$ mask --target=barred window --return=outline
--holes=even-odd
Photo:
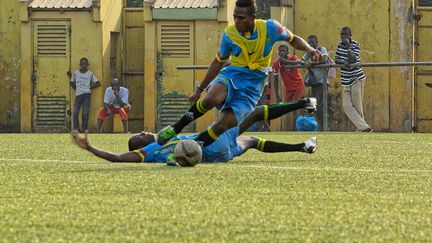
[[[131,8],[142,8],[143,6],[143,1],[145,0],[126,0],[126,7]]]
[[[418,2],[418,6],[423,7],[432,7],[432,0],[419,0]]]

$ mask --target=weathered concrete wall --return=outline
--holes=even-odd
[[[412,28],[407,21],[408,9],[412,2],[408,0],[376,1],[347,0],[321,0],[319,4],[312,0],[295,1],[295,26],[296,34],[306,37],[311,34],[317,34],[320,44],[328,49],[333,58],[340,38],[339,34],[341,27],[349,25],[352,29],[354,39],[360,42],[362,51],[361,56],[362,62],[411,61],[411,49],[410,36],[412,36]],[[364,111],[366,120],[376,131],[410,131],[411,113],[410,101],[411,81],[409,68],[365,68],[366,82],[364,101]],[[355,128],[343,112],[340,81],[339,75],[331,84],[329,90],[329,102],[330,110],[329,125],[331,130],[351,131]]]
[[[32,83],[30,79],[33,59],[32,52],[32,21],[40,19],[47,20],[69,20],[71,27],[70,47],[71,53],[71,71],[78,69],[80,57],[88,57],[90,64],[89,69],[95,74],[102,83],[102,87],[92,91],[89,120],[89,129],[93,131],[96,127],[96,120],[98,111],[102,105],[104,90],[110,83],[110,32],[121,32],[121,1],[112,1],[103,3],[100,9],[96,9],[92,12],[88,11],[33,11],[28,17],[22,16],[21,35],[22,40],[21,47],[22,50],[21,55],[22,60],[21,77],[21,129],[22,132],[30,132],[32,128]],[[75,93],[71,91],[71,102],[70,109],[74,106]],[[69,79],[66,75],[67,70],[65,70],[65,80]],[[64,89],[70,89],[67,85]],[[23,15],[27,11],[22,11]]]
[[[19,5],[19,1],[0,1],[0,132],[19,132],[20,112],[20,107],[19,103],[20,99],[20,67],[21,63],[20,56],[20,36]]]
[[[144,29],[145,33],[144,38],[144,112],[144,128],[150,131],[155,131],[157,126],[157,92],[155,91],[157,87],[155,75],[158,71],[158,66],[157,59],[158,54],[157,35],[157,22],[153,18],[151,10],[151,4],[145,2],[143,11],[144,15]],[[193,42],[195,43],[194,50],[195,54],[194,59],[194,65],[209,65],[217,53],[222,32],[231,20],[234,7],[234,0],[223,1],[218,10],[218,20],[192,20],[194,25],[195,33]],[[215,112],[211,111],[203,117],[196,121],[196,130],[201,131],[207,127],[215,117]],[[194,76],[196,81],[200,82],[204,77],[206,71],[195,71]],[[206,32],[200,32],[205,28]]]

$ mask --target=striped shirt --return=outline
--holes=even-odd
[[[346,68],[342,67],[341,70],[341,82],[342,86],[349,86],[353,84],[356,78],[361,81],[365,79],[365,76],[363,72],[362,68],[358,67],[352,68]],[[348,58],[347,49],[343,43],[339,42],[336,52],[335,59],[343,60],[344,61],[348,61]],[[355,63],[360,63],[360,45],[357,41],[351,40],[351,42],[350,46],[352,54],[354,55],[356,60]]]

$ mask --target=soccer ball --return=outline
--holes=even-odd
[[[194,166],[200,162],[202,157],[202,150],[198,143],[196,141],[192,140],[183,140],[177,144],[174,150],[175,159],[180,166],[190,166],[190,167]]]

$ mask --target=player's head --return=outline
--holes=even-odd
[[[315,49],[317,48],[318,44],[318,40],[316,35],[311,35],[308,37],[308,41],[307,41],[309,45]]]
[[[121,85],[119,79],[115,78],[114,77],[111,81],[111,86],[113,90],[119,90]]]
[[[341,39],[342,41],[346,39],[350,39],[352,35],[351,32],[351,28],[346,26],[344,28],[343,26],[340,33]]]
[[[288,47],[287,45],[282,45],[284,44],[280,45],[278,48],[278,51],[279,57],[283,58],[287,58],[289,52]]]
[[[254,23],[256,16],[257,11],[257,7],[255,1],[256,0],[237,0],[236,5],[234,9],[234,14],[233,14],[235,26],[239,32],[249,32],[253,31],[254,27]]]
[[[139,149],[146,146],[151,143],[155,142],[155,134],[148,132],[142,131],[141,133],[135,134],[129,139],[128,143],[129,151],[131,151]]]
[[[79,64],[82,70],[87,70],[88,66],[89,66],[89,62],[87,58],[84,57],[80,59],[80,64]]]

